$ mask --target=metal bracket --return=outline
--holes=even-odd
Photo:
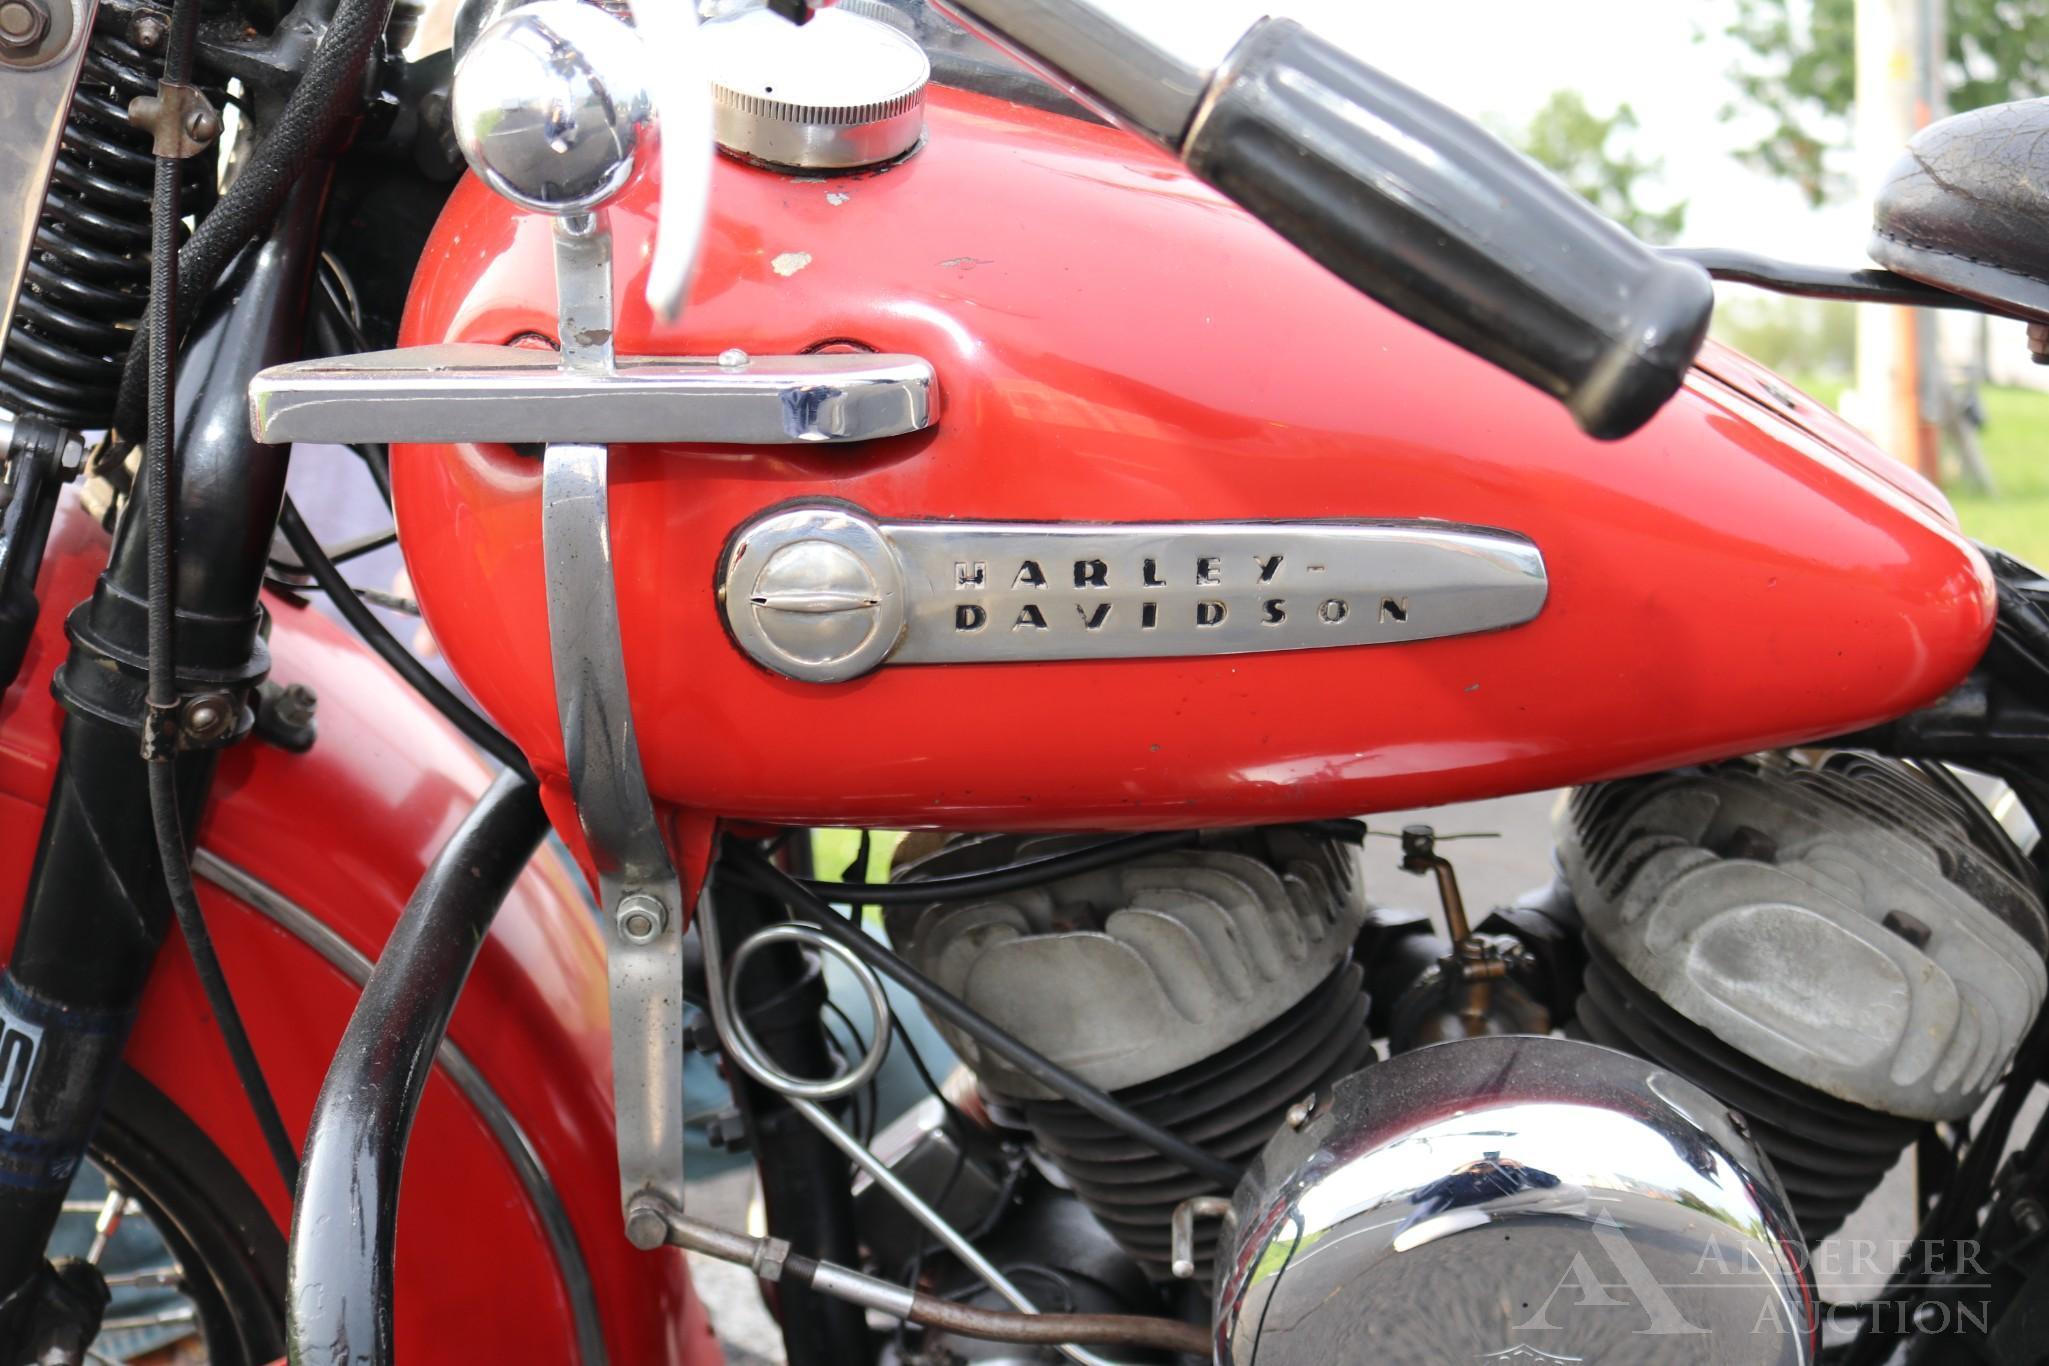
[[[683,892],[644,778],[626,682],[609,535],[607,446],[556,442],[547,446],[543,459],[543,538],[552,665],[567,767],[578,816],[599,876],[607,934],[607,952],[622,1211],[650,1195],[681,1209],[684,1177],[683,1034]],[[557,285],[568,365],[599,370],[610,364],[609,329],[572,326],[570,319],[610,312],[610,237],[601,214],[557,220]]]
[[[159,158],[186,159],[203,152],[221,132],[222,124],[219,114],[199,87],[165,80],[159,83],[157,95],[136,96],[128,105],[127,118],[131,125],[151,131],[153,138],[153,155]]]

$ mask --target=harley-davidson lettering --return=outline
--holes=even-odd
[[[1134,582],[1145,598],[1124,604],[1125,612],[1113,623],[1119,604],[1111,595],[1088,595],[1086,590],[1123,588],[1111,583],[1109,563],[1099,557],[1073,561],[1073,585],[1081,597],[1071,605],[1083,631],[1097,632],[1129,625],[1142,632],[1162,627],[1158,591],[1171,587],[1158,559],[1144,558]],[[1350,597],[1331,596],[1312,603],[1259,594],[1272,587],[1286,559],[1284,554],[1252,555],[1244,577],[1248,592],[1238,597],[1235,610],[1251,612],[1262,626],[1286,626],[1291,611],[1312,611],[1324,626],[1341,625],[1354,609]],[[1192,626],[1207,629],[1227,624],[1235,605],[1232,597],[1198,597],[1192,602]],[[1044,606],[1034,600],[1021,603],[1009,629],[1049,630],[1074,624],[1056,609],[1050,621]],[[1193,562],[1193,585],[1200,590],[1225,590],[1237,585],[1224,583],[1223,556],[1197,556]],[[954,629],[959,632],[978,632],[990,624],[990,612],[981,601],[962,601],[954,609]],[[1037,559],[1021,560],[1011,581],[1014,588],[1047,588],[1055,582]],[[956,584],[965,589],[981,589],[990,578],[986,563],[956,563]],[[1382,596],[1376,606],[1384,621],[1407,622],[1410,602],[1405,596]]]
[[[1108,524],[911,522],[878,523],[849,508],[815,507],[773,512],[735,535],[720,582],[734,638],[759,662],[794,677],[835,682],[882,664],[1189,656],[1391,643],[1499,629],[1529,621],[1542,609],[1548,585],[1537,546],[1514,532],[1428,521]]]

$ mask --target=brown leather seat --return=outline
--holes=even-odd
[[[1890,171],[1876,199],[1870,256],[1895,272],[2016,314],[2049,319],[2049,98],[1986,107],[1944,119],[1919,132]]]

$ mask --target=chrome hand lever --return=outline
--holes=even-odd
[[[468,343],[403,348],[272,367],[250,384],[251,427],[264,442],[676,443],[762,445],[858,442],[921,430],[932,422],[933,367],[918,357],[867,353],[751,356],[735,349],[701,358],[614,356],[607,206],[657,154],[662,174],[656,246],[645,286],[658,315],[674,318],[700,242],[712,150],[709,95],[695,70],[696,32],[685,0],[639,0],[645,38],[603,10],[571,0],[539,0],[504,14],[465,45],[452,100],[458,140],[480,178],[515,205],[553,215],[560,299],[561,352]]]
[[[644,44],[660,58],[649,65],[654,101],[662,125],[659,141],[660,181],[656,236],[645,287],[645,298],[658,319],[671,323],[679,316],[697,257],[708,199],[713,152],[710,92],[696,31],[697,18],[694,0],[632,0],[631,12]]]

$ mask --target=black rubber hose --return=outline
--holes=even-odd
[[[171,467],[175,438],[173,407],[180,181],[182,160],[160,156],[155,161],[152,210],[152,277],[147,344],[149,558],[148,562],[148,701],[153,715],[175,709],[179,700],[175,670],[173,597],[176,563]],[[288,1191],[297,1188],[298,1154],[265,1079],[206,926],[194,886],[180,810],[174,754],[160,754],[147,763],[152,823],[167,894],[200,982],[266,1144]],[[166,83],[189,83],[199,0],[178,0],[173,9],[164,73]]]
[[[1148,833],[1099,841],[1080,848],[981,873],[888,883],[799,881],[799,885],[822,899],[866,905],[914,905],[937,901],[988,896],[1032,886],[1122,862],[1147,853],[1183,848],[1199,840],[1199,830]]]
[[[1035,1081],[1170,1160],[1229,1191],[1243,1174],[1237,1165],[1208,1152],[1144,1118],[1088,1082],[1021,1043],[835,913],[824,900],[741,843],[727,839],[723,853],[731,870],[762,892],[784,903],[877,972],[897,982],[926,1008]]]
[[[1200,830],[1151,832],[1107,839],[1075,849],[985,872],[890,883],[845,881],[837,882],[796,879],[802,886],[825,901],[864,905],[917,905],[937,901],[985,897],[1034,886],[1119,863],[1149,853],[1184,848],[1201,840]],[[1314,828],[1357,843],[1367,835],[1364,823],[1352,820],[1314,822]]]
[[[295,555],[360,637],[455,727],[514,774],[531,781],[532,774],[523,754],[511,740],[435,678],[376,618],[342,576],[303,521],[288,496],[283,505],[279,525]]]
[[[355,115],[367,67],[388,24],[394,0],[341,0],[330,24],[278,119],[214,208],[204,218],[177,257],[173,316],[191,316],[238,252],[269,227],[313,156],[323,150],[345,120]],[[148,348],[139,336],[128,354],[111,426],[119,433],[132,433],[146,415]]]

